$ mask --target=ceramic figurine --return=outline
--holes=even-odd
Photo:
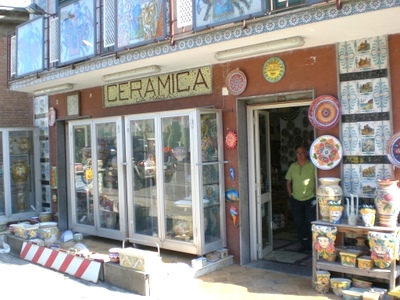
[[[365,206],[360,209],[360,213],[364,224],[364,226],[369,227],[374,226],[376,211],[373,207]]]

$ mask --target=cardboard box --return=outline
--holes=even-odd
[[[151,271],[151,270],[160,266],[162,262],[161,258],[157,252],[150,251],[133,248],[125,248],[120,250],[119,254],[120,266],[130,268],[138,271],[147,272]]]

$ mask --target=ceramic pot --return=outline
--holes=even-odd
[[[321,216],[323,221],[330,222],[329,211],[329,202],[334,203],[338,205],[343,205],[342,201],[343,195],[343,191],[339,184],[340,180],[339,178],[327,177],[325,178],[319,178],[320,185],[317,189],[317,199],[319,206],[319,212]]]
[[[400,190],[397,185],[398,180],[377,180],[378,184],[374,200],[375,204],[378,214],[378,222],[380,226],[389,227],[395,227],[397,224],[397,220],[400,209]]]
[[[39,238],[44,240],[45,246],[50,245],[55,242],[58,238],[59,228],[58,230],[57,223],[55,222],[42,222],[44,223],[39,223],[38,236]]]
[[[318,283],[322,285],[326,285],[328,289],[328,293],[329,292],[330,282],[330,276],[331,276],[330,272],[323,270],[317,270],[316,273],[317,282],[315,283]]]
[[[337,254],[335,246],[335,242],[337,233],[337,227],[331,226],[318,225],[312,224],[312,231],[313,241],[314,247],[317,252],[319,257],[327,261],[335,261],[337,257]]]
[[[390,266],[393,261],[394,257],[397,252],[397,247],[396,238],[395,234],[386,233],[369,231],[368,236],[369,243],[371,252],[371,257],[374,262],[375,266],[381,269],[390,267]]]
[[[336,224],[340,224],[344,209],[344,207],[340,205],[329,205],[329,214],[330,222]]]
[[[374,226],[376,211],[374,208],[364,207],[360,209],[360,213],[364,224],[364,226],[369,227]]]

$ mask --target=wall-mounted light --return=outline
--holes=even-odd
[[[121,81],[121,80],[130,79],[136,78],[141,76],[153,74],[158,73],[161,71],[161,67],[157,65],[150,65],[152,66],[148,66],[140,68],[109,74],[103,76],[102,78],[104,82]]]
[[[67,91],[73,89],[74,85],[70,83],[65,83],[67,84],[63,84],[46,88],[35,90],[33,93],[33,95],[37,96],[42,95],[47,95],[54,94],[60,92]]]
[[[305,42],[303,38],[299,36],[294,36],[296,37],[292,37],[258,44],[231,49],[218,52],[215,54],[215,58],[220,61],[229,60],[244,57],[260,54],[266,54],[273,51],[282,50],[303,46]]]
[[[24,9],[30,14],[39,15],[46,15],[53,16],[57,14],[52,14],[47,12],[42,8],[34,2],[30,4]]]

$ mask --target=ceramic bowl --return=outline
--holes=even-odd
[[[38,236],[41,239],[43,239],[46,246],[51,244],[55,242],[58,238],[58,235],[59,231],[57,226],[57,222],[41,222],[43,223],[39,223]]]
[[[83,240],[83,236],[82,233],[74,233],[73,238],[75,242],[81,242]]]
[[[110,249],[109,250],[109,256],[110,262],[115,263],[119,263],[119,252],[123,249],[119,248],[112,248]]]
[[[357,258],[357,264],[358,268],[368,270],[372,269],[374,265],[374,262],[370,256],[361,256]]]
[[[368,281],[360,280],[362,279],[352,278],[352,286],[358,288],[366,289],[369,290],[372,286],[373,283]]]
[[[21,224],[16,224],[12,227],[14,227],[14,235],[17,237],[28,240],[37,238],[38,234],[39,224],[32,225],[24,223],[19,223]]]
[[[347,278],[341,278],[335,277],[330,279],[330,286],[335,295],[340,296],[342,296],[342,291],[345,290],[349,289],[351,285],[351,280]]]
[[[343,290],[342,293],[342,298],[345,300],[362,300],[363,296],[363,292],[357,290],[349,289],[347,290]]]
[[[39,215],[39,221],[42,222],[48,222],[52,221],[52,216],[51,212],[40,212]]]

